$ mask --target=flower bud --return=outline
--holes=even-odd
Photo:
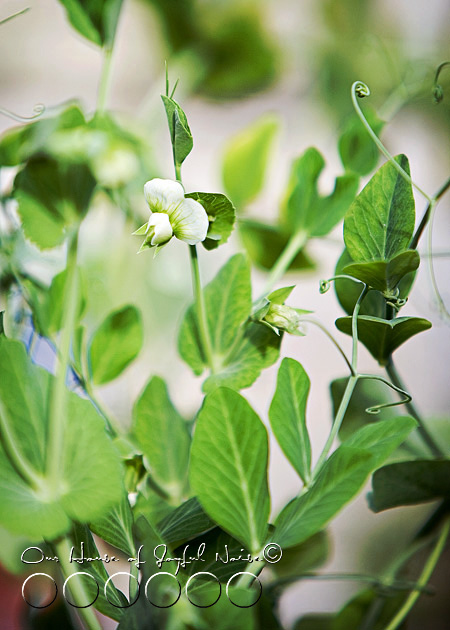
[[[304,334],[298,329],[301,322],[301,317],[297,310],[289,306],[277,304],[271,302],[268,310],[263,319],[266,322],[279,330],[287,332],[291,334]]]

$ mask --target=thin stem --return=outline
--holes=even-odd
[[[70,557],[71,545],[66,537],[59,542],[54,544],[56,552],[63,575],[67,578],[70,575],[79,570],[70,563]],[[89,600],[89,596],[84,587],[80,579],[72,578],[69,583],[69,588],[74,599],[78,606],[84,606]],[[88,630],[102,630],[102,626],[96,616],[93,608],[89,606],[85,608],[77,608],[77,611]]]
[[[328,329],[318,320],[313,317],[305,315],[301,317],[301,321],[305,321],[314,325],[318,327],[330,340],[335,346],[338,350],[344,359],[352,375],[356,375],[351,363],[342,347]]]
[[[418,431],[421,437],[435,457],[444,458],[445,455],[435,441],[425,426],[421,417],[412,401],[406,403],[407,409],[413,418],[415,418],[418,423]],[[391,357],[385,369],[388,375],[394,385],[402,390],[407,390],[393,362]]]
[[[450,178],[447,180],[433,197],[433,199],[428,205],[420,223],[414,235],[410,245],[410,249],[416,249],[419,241],[432,213],[433,207],[448,190],[450,187]]]
[[[298,231],[291,237],[271,271],[267,279],[262,293],[259,299],[263,298],[271,291],[273,287],[282,277],[284,275],[299,252],[305,244],[308,238],[308,234],[302,231]]]
[[[369,291],[368,285],[364,285],[360,295],[355,305],[352,316],[352,367],[354,372],[357,373],[357,363],[358,341],[357,320],[360,310],[361,304],[365,297]]]
[[[312,477],[313,481],[316,479],[320,471],[328,456],[330,450],[341,426],[344,417],[349,403],[358,379],[358,375],[351,375],[349,378],[340,404],[328,438],[321,453],[314,469]]]
[[[445,545],[446,540],[450,529],[450,520],[447,520],[442,528],[441,533],[432,552],[429,557],[421,574],[417,582],[417,587],[408,597],[400,609],[391,621],[385,628],[385,630],[396,630],[407,616],[416,602],[420,594],[420,589],[426,586],[440,557]]]
[[[49,412],[48,445],[46,466],[48,479],[53,490],[55,492],[60,481],[60,464],[63,446],[66,415],[65,411],[66,393],[66,379],[72,335],[76,319],[78,288],[78,277],[76,271],[77,248],[78,242],[78,232],[69,240],[67,260],[67,275],[64,295],[61,338],[59,358],[57,360],[56,376],[52,387]]]
[[[202,345],[207,363],[213,375],[216,371],[215,359],[210,336],[207,318],[206,308],[201,283],[196,245],[190,245],[189,247],[191,264],[192,280],[197,310],[197,315],[199,331]]]
[[[353,82],[351,89],[351,96],[354,108],[357,114],[370,136],[381,152],[401,175],[409,183],[431,203],[433,199],[425,192],[413,181],[408,173],[400,166],[389,152],[375,133],[367,121],[357,101],[357,94],[360,98],[370,96],[370,90],[367,85],[360,81]]]
[[[30,10],[30,7],[27,7],[23,9],[18,11],[15,13],[1,20],[0,21],[0,26],[21,15],[22,15]]]
[[[113,49],[112,45],[103,47],[103,61],[99,84],[98,90],[97,107],[97,111],[102,114],[105,111],[109,88],[112,60],[112,55]]]

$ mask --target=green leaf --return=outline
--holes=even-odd
[[[368,451],[346,446],[341,446],[332,454],[323,467],[314,485],[305,493],[292,500],[282,511],[275,521],[275,531],[272,540],[285,548],[300,544],[314,534],[321,530],[338,511],[357,493],[364,483],[370,471],[374,458]]]
[[[162,98],[166,112],[173,150],[174,161],[178,166],[182,164],[193,148],[193,138],[188,123],[186,115],[178,103],[174,100],[162,94]]]
[[[179,414],[170,401],[166,385],[160,377],[153,377],[148,384],[134,406],[133,413],[133,433],[141,449],[146,461],[150,475],[163,490],[176,501],[180,501],[186,491],[190,444],[190,437],[186,422]]]
[[[283,305],[292,292],[296,285],[291,285],[293,286],[285,287],[281,288],[274,291],[268,295],[267,300],[272,303],[280,305]]]
[[[42,249],[50,248],[60,244],[65,239],[68,229],[80,221],[87,212],[96,183],[88,167],[82,164],[68,164],[44,157],[37,157],[30,160],[15,178],[14,187],[14,195],[18,202],[18,210],[26,237]]]
[[[341,441],[345,440],[355,433],[358,429],[366,425],[390,418],[395,415],[395,407],[382,408],[378,414],[371,414],[366,412],[366,409],[377,405],[392,402],[391,390],[379,381],[364,379],[358,379],[353,393],[345,414],[338,434]],[[348,378],[344,377],[332,381],[330,389],[333,407],[333,417],[335,417],[347,384]]]
[[[208,327],[215,364],[215,373],[206,380],[203,387],[204,391],[209,391],[220,384],[239,389],[250,386],[259,375],[262,369],[277,361],[279,351],[280,337],[263,325],[248,321],[252,306],[251,297],[250,270],[246,258],[238,253],[226,263],[204,291]],[[192,369],[196,375],[200,375],[207,366],[206,356],[202,345],[199,331],[196,306],[192,305],[187,311],[181,326],[178,343],[180,355]]]
[[[64,306],[64,299],[67,274],[67,269],[54,276],[54,277],[48,290],[44,293],[43,298],[39,304],[33,304],[36,326],[39,333],[44,336],[52,336],[61,330]],[[76,316],[77,323],[82,317],[86,304],[83,278],[80,267],[76,267],[76,271],[78,278],[78,303]]]
[[[95,603],[95,608],[103,614],[117,621],[121,619],[124,613],[124,606],[128,606],[128,601],[124,594],[116,588],[111,580],[108,583],[107,590],[108,598],[106,598],[104,588],[109,577],[103,562],[84,562],[80,568],[80,570],[88,573],[95,578],[99,586],[99,595]],[[74,558],[81,557],[81,544],[83,543],[85,557],[98,558],[100,555],[90,530],[87,526],[75,523],[72,530],[71,535],[74,551]],[[88,579],[84,579],[83,583],[86,589],[88,596],[94,598],[97,591],[97,588],[92,580]],[[111,564],[114,568],[115,561]]]
[[[226,147],[223,164],[223,179],[226,192],[240,212],[245,206],[256,198],[262,190],[270,153],[276,133],[279,127],[278,119],[271,115],[264,115],[251,125],[240,132],[230,140]]]
[[[278,371],[277,388],[270,407],[269,414],[270,421],[273,432],[282,450],[303,481],[307,484],[310,478],[311,458],[311,447],[306,424],[306,407],[310,386],[310,381],[302,365],[293,359],[284,358]]]
[[[125,491],[119,504],[108,511],[99,518],[89,524],[90,529],[101,538],[108,543],[121,550],[131,558],[136,554],[132,531],[133,521],[133,516]]]
[[[3,134],[0,140],[0,166],[16,166],[24,162],[34,154],[45,152],[50,137],[59,130],[68,129],[73,129],[85,125],[85,118],[78,104],[74,103],[67,106],[64,110],[57,114],[52,116],[46,116],[26,125],[18,126],[8,130]]]
[[[187,555],[194,555],[198,553],[200,545],[204,544],[204,551],[201,557],[201,563],[197,562],[193,562],[183,570],[181,579],[185,579],[199,571],[208,571],[214,574],[220,582],[226,583],[231,576],[240,571],[244,571],[248,566],[247,557],[249,552],[242,548],[242,543],[231,536],[218,527],[214,527],[211,531],[204,533],[189,541]],[[186,545],[185,542],[174,550],[174,557],[182,556]],[[193,590],[196,588],[194,581]],[[219,558],[215,555],[218,554]]]
[[[292,231],[302,231],[313,237],[325,236],[344,216],[355,196],[358,184],[358,177],[354,174],[347,174],[336,178],[334,191],[327,197],[320,196],[317,188],[318,178],[325,165],[324,159],[315,148],[310,148],[300,157],[293,162],[286,198],[281,217],[283,223]]]
[[[288,552],[282,555],[281,559],[277,562],[271,565],[272,570],[278,578],[288,578],[294,576],[300,576],[317,568],[324,564],[328,557],[330,549],[330,542],[326,531],[320,531],[298,545],[289,548]]]
[[[335,618],[333,614],[313,614],[304,615],[301,619],[297,620],[292,630],[334,630],[333,622]]]
[[[415,221],[415,210],[411,184],[404,179],[391,163],[387,161],[374,175],[352,204],[345,218],[344,225],[344,240],[350,255],[356,263],[377,261],[381,260],[388,261],[408,248],[413,234]],[[409,164],[406,156],[400,155],[395,158],[399,165],[409,174]]]
[[[392,353],[399,347],[414,335],[431,328],[431,322],[423,318],[413,317],[401,317],[389,320],[364,315],[357,318],[358,336],[359,340],[363,343],[372,355],[382,366],[386,365]],[[337,327],[340,331],[350,335],[352,334],[352,316],[338,318],[335,323]]]
[[[450,498],[450,460],[415,460],[395,463],[384,466],[375,472],[372,481],[373,489],[370,500],[371,508],[376,512],[399,506],[413,505],[441,498]]]
[[[191,452],[190,479],[192,487],[207,514],[223,528],[240,541],[253,553],[260,551],[266,535],[270,504],[267,481],[268,447],[266,429],[256,414],[245,399],[237,393],[227,388],[219,388],[207,396],[198,417]]]
[[[248,219],[241,219],[238,224],[239,233],[243,243],[252,262],[259,267],[266,270],[271,270],[281,254],[286,247],[291,236],[290,231],[285,231],[278,227],[269,225]],[[306,270],[310,270],[314,268],[314,263],[309,258],[303,248],[296,256],[291,263],[287,271],[291,271],[299,269]]]
[[[163,540],[170,545],[174,543],[189,539],[213,528],[215,524],[204,511],[196,497],[192,497],[174,510],[158,524],[158,530]]]
[[[343,273],[354,277],[362,281],[366,284],[382,292],[392,294],[401,280],[408,274],[417,270],[420,263],[420,258],[419,253],[415,250],[406,250],[388,261],[377,261],[361,263],[352,263],[343,268]]]
[[[90,342],[89,353],[93,382],[98,386],[114,379],[136,358],[140,351],[143,343],[143,326],[140,313],[135,306],[126,306],[108,315],[95,332]]]
[[[379,158],[379,149],[375,144],[359,118],[354,114],[348,121],[342,134],[339,139],[338,145],[339,153],[342,163],[346,170],[354,171],[363,176],[371,172],[377,165]],[[370,108],[365,108],[364,113],[369,124],[378,137],[383,128],[385,123],[376,115],[375,111]]]
[[[417,427],[417,421],[410,417],[406,416],[404,417],[398,417],[369,424],[363,427],[358,430],[344,442],[344,445],[370,451],[374,458],[372,465],[373,469],[379,467],[405,440],[411,431]]]
[[[230,201],[225,195],[218,193],[209,193],[196,192],[185,195],[187,198],[191,198],[201,203],[207,213],[209,220],[209,226],[206,239],[202,243],[207,250],[212,250],[223,244],[227,241],[233,230],[236,216],[236,212],[234,207]]]
[[[0,367],[2,375],[0,382],[0,410],[2,422],[7,424],[11,438],[22,458],[35,472],[35,483],[31,484],[16,469],[3,446],[0,450],[0,499],[4,508],[0,520],[6,528],[34,539],[52,539],[68,531],[72,519],[84,522],[95,519],[120,500],[121,474],[115,451],[105,433],[103,421],[90,402],[69,392],[67,396],[66,427],[57,490],[53,490],[49,480],[45,475],[47,450],[46,446],[49,412],[49,390],[53,384],[53,377],[30,362],[22,343],[0,337]]]
[[[90,41],[100,46],[112,46],[122,5],[123,0],[59,0],[66,10],[67,16],[71,24],[79,33]]]
[[[345,279],[337,279],[334,284],[337,297],[341,305],[347,314],[351,315],[362,290],[362,286],[354,281]],[[383,318],[386,313],[386,301],[382,294],[376,291],[370,291],[362,302],[360,312],[361,315],[370,315]],[[404,299],[408,297],[415,278],[415,272],[411,272],[404,276],[398,286],[399,293],[398,298]],[[348,253],[347,249],[344,250],[336,265],[335,275],[343,274],[345,268],[353,263],[353,260]]]

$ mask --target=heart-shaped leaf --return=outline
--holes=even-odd
[[[391,320],[387,320],[370,316],[362,315],[357,318],[358,334],[358,338],[366,347],[375,359],[382,365],[386,365],[392,353],[405,342],[413,336],[423,331],[428,329],[432,326],[431,322],[423,318],[413,317],[402,317]],[[340,318],[336,320],[336,325],[339,330],[349,335],[352,335],[352,317],[349,316]]]
[[[408,274],[416,271],[420,263],[420,258],[419,253],[415,250],[407,250],[397,255],[389,261],[377,261],[362,263],[353,263],[344,267],[343,273],[351,276],[360,280],[371,287],[385,293],[393,293],[400,281]]]

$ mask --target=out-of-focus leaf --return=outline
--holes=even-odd
[[[450,460],[414,460],[389,464],[376,471],[372,480],[373,489],[370,498],[370,506],[376,512],[400,506],[417,504],[441,498],[450,498]]]
[[[389,261],[408,248],[413,234],[415,222],[415,208],[411,184],[404,179],[391,163],[387,162],[377,171],[352,204],[345,218],[344,225],[344,240],[349,253],[355,263],[378,261]],[[409,163],[406,155],[400,155],[395,158],[399,165],[409,174]]]
[[[95,332],[90,342],[89,353],[93,382],[98,385],[106,383],[114,379],[136,358],[140,351],[143,343],[143,326],[140,312],[133,306],[126,306],[109,315]]]
[[[272,115],[265,115],[231,139],[226,148],[223,166],[223,179],[226,192],[235,205],[238,211],[242,211],[248,203],[255,199],[262,191],[271,148],[279,125],[278,120]]]
[[[67,164],[45,157],[36,157],[29,161],[16,177],[14,184],[14,195],[18,202],[18,209],[26,237],[42,249],[50,248],[60,244],[65,239],[68,229],[81,221],[87,211],[96,183],[89,168],[83,164]]]
[[[360,120],[354,113],[349,119],[339,140],[338,147],[342,163],[346,170],[350,170],[356,172],[362,176],[366,175],[372,171],[377,165],[380,153],[378,148],[375,144]],[[370,107],[366,107],[364,113],[367,121],[377,136],[379,135],[385,124]]]
[[[207,396],[198,417],[191,451],[190,482],[202,506],[210,517],[233,536],[242,542],[251,553],[258,553],[262,547],[266,532],[270,503],[267,482],[267,464],[268,450],[266,429],[256,414],[245,399],[237,393],[227,388],[219,388]]]
[[[382,365],[386,365],[392,353],[413,336],[432,327],[430,322],[424,318],[412,317],[401,317],[391,320],[387,320],[365,315],[357,317],[358,338],[366,347],[375,359]],[[352,320],[351,315],[337,319],[335,323],[337,327],[340,331],[350,335],[352,334]]]
[[[267,225],[250,219],[240,219],[238,226],[240,236],[251,260],[254,264],[266,270],[270,271],[287,245],[291,234],[282,230],[280,227]],[[306,270],[310,270],[314,268],[314,263],[307,255],[303,248],[295,257],[291,263],[287,271],[291,271],[299,269]]]
[[[64,307],[66,281],[67,277],[67,270],[63,270],[53,278],[52,282],[48,290],[44,293],[42,301],[34,306],[35,323],[38,332],[44,336],[51,336],[61,330]],[[82,318],[86,303],[84,292],[84,283],[81,268],[77,267],[76,272],[78,276],[78,304],[76,316],[77,322]]]
[[[301,231],[312,237],[318,237],[326,235],[344,216],[353,200],[357,191],[358,177],[354,174],[347,174],[336,178],[334,191],[327,197],[320,196],[317,188],[318,178],[325,165],[324,159],[315,148],[308,148],[293,164],[281,216],[282,223],[291,231]]]
[[[8,427],[8,434],[28,466],[36,471],[36,479],[41,478],[40,485],[30,485],[23,476],[19,475],[8,455],[8,446],[2,446],[0,454],[0,494],[3,507],[1,521],[6,528],[34,539],[52,539],[68,531],[72,519],[84,522],[95,519],[120,500],[121,476],[116,454],[105,432],[104,423],[90,402],[71,393],[67,393],[67,408],[63,450],[60,455],[61,460],[56,491],[52,489],[56,480],[46,478],[46,472],[49,390],[53,383],[53,377],[30,362],[23,345],[19,342],[0,337],[0,366],[2,377],[0,381],[0,412],[3,425]]]
[[[59,0],[61,4],[65,7],[68,18],[71,24],[79,33],[90,41],[100,46],[111,46],[113,42],[122,5],[123,0]]]
[[[301,576],[302,574],[313,570],[324,564],[328,558],[330,542],[326,531],[320,531],[298,545],[289,548],[288,552],[282,555],[281,559],[277,562],[270,565],[277,578],[284,578],[294,576]]]
[[[2,136],[0,140],[0,166],[15,166],[21,164],[34,154],[43,152],[50,137],[59,130],[76,128],[85,124],[85,118],[78,104],[74,103],[69,105],[61,112],[53,116],[45,117],[28,124],[12,128],[6,131]]]
[[[216,248],[227,241],[233,230],[236,214],[235,208],[230,201],[225,195],[218,193],[208,193],[197,192],[184,195],[188,198],[191,198],[201,203],[208,215],[209,223],[208,233],[206,238],[202,243],[207,250],[211,250]]]

